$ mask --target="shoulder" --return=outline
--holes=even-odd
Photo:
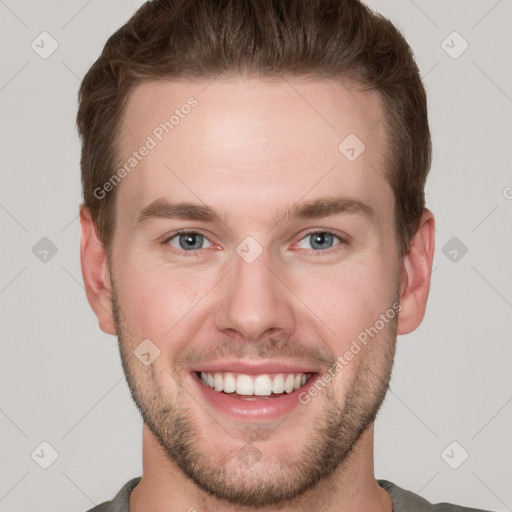
[[[386,480],[377,480],[378,484],[388,492],[393,500],[393,510],[405,512],[490,512],[484,510],[472,508],[446,503],[433,504],[420,496],[410,491],[403,489],[395,484]]]
[[[88,512],[129,512],[129,500],[131,492],[140,481],[142,477],[138,477],[129,481],[123,486],[112,500],[102,503],[87,511]]]

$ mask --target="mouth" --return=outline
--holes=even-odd
[[[219,367],[212,369],[198,369],[191,372],[194,381],[199,389],[200,395],[208,405],[217,411],[233,418],[245,420],[267,420],[276,419],[290,413],[301,404],[299,399],[302,394],[307,392],[320,376],[319,372],[302,369],[268,368],[269,373],[263,373],[262,369],[248,368],[240,368],[244,371],[230,371]]]
[[[218,392],[231,395],[234,398],[241,400],[256,400],[269,399],[279,397],[285,394],[289,394],[305,386],[314,373],[289,373],[265,374],[251,375],[242,373],[224,372],[217,372],[213,373],[196,371],[196,375],[204,385]]]

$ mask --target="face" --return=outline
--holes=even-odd
[[[298,496],[340,467],[349,451],[374,419],[388,387],[395,345],[401,269],[394,226],[394,197],[384,173],[386,150],[382,107],[377,94],[329,80],[273,81],[240,78],[198,82],[147,82],[134,89],[127,106],[118,145],[122,165],[139,152],[116,191],[116,227],[110,265],[113,310],[123,365],[132,394],[148,427],[173,462],[205,491],[240,505],[263,506]]]

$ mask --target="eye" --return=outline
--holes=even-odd
[[[309,249],[311,248],[315,250],[327,250],[333,247],[333,245],[338,245],[344,241],[342,238],[332,233],[324,231],[316,231],[308,234],[300,241],[298,245],[300,248]],[[334,244],[335,239],[339,240],[338,244]],[[311,247],[304,246],[304,244],[309,244]]]
[[[193,251],[197,249],[203,249],[211,246],[212,244],[205,236],[199,233],[190,231],[182,231],[170,237],[164,241],[164,244],[168,244],[177,249],[187,251]],[[205,243],[210,245],[204,245]]]

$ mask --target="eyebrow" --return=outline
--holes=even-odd
[[[288,221],[294,219],[307,219],[320,218],[342,214],[358,214],[370,219],[374,214],[373,209],[367,204],[358,199],[342,197],[326,197],[287,207],[274,219],[276,223]],[[177,219],[201,221],[211,223],[224,223],[219,214],[209,206],[194,203],[184,202],[172,203],[162,198],[154,201],[143,209],[138,217],[137,225],[141,225],[153,219]]]
[[[374,215],[374,211],[369,205],[358,199],[343,197],[326,197],[295,205],[285,209],[281,215],[275,219],[279,222],[285,222],[295,218],[300,219],[308,219],[319,218],[343,214],[358,214],[370,218]]]

